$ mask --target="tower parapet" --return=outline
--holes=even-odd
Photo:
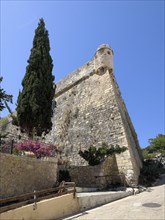
[[[101,74],[106,67],[106,69],[108,68],[110,72],[113,72],[113,50],[108,46],[110,45],[104,44],[103,44],[98,47],[94,56],[94,68],[97,73],[97,74]]]

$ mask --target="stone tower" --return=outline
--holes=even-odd
[[[126,146],[128,150],[121,154],[116,156],[117,165],[120,172],[124,173],[126,177],[132,181],[137,183],[137,181],[142,164],[141,159],[141,153],[136,133],[133,126],[120,92],[119,88],[115,80],[113,64],[113,50],[107,45],[103,43],[97,50],[92,60],[87,63],[70,74],[62,80],[57,83],[56,93],[55,97],[57,105],[55,109],[55,113],[53,119],[53,128],[49,138],[63,149],[63,157],[68,159],[72,165],[85,165],[86,163],[78,154],[79,149],[87,149],[92,145],[98,147],[102,146],[102,142],[106,142],[108,145],[113,144],[122,146]]]

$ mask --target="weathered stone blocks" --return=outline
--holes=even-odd
[[[92,60],[67,76],[62,80],[57,83],[55,98],[57,106],[54,110],[54,115],[52,119],[53,124],[52,131],[47,136],[45,140],[56,144],[62,149],[62,153],[61,157],[69,162],[73,166],[86,166],[88,163],[79,156],[78,151],[87,149],[92,145],[98,147],[100,147],[104,141],[110,146],[111,144],[116,145],[125,146],[128,150],[121,154],[116,156],[116,160],[119,172],[124,174],[126,179],[129,184],[137,184],[142,162],[141,150],[139,145],[137,136],[122,97],[114,75],[113,58],[113,50],[107,45],[101,45],[97,50]],[[12,133],[18,134],[19,131],[14,130],[13,126],[8,126],[10,131],[13,128]]]
[[[53,128],[50,134],[47,138],[50,139],[60,146],[63,150],[63,158],[67,157],[71,165],[86,165],[87,163],[78,154],[79,149],[85,150],[92,145],[97,147],[101,146],[102,142],[105,142],[109,145],[114,144],[118,144],[121,146],[125,146],[129,149],[122,154],[116,156],[119,171],[125,174],[127,179],[132,182],[137,183],[139,173],[142,165],[139,145],[136,133],[135,131],[123,100],[113,72],[113,50],[106,45],[101,45],[98,49],[93,59],[89,62],[74,72],[70,74],[58,83],[55,97],[57,104],[52,121],[53,121]]]
[[[29,192],[33,192],[35,190],[39,190],[53,187],[53,186],[57,180],[57,159],[51,160],[52,161],[47,161],[25,157],[21,157],[8,154],[0,153],[0,180],[1,178],[0,185],[0,198],[4,198],[8,197],[13,196],[24,194]]]

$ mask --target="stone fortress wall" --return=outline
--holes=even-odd
[[[125,146],[129,149],[121,154],[116,156],[117,165],[120,173],[124,173],[127,179],[137,184],[137,181],[142,163],[140,149],[136,133],[133,126],[122,97],[114,75],[113,60],[113,50],[108,45],[102,44],[97,50],[92,60],[76,70],[57,83],[55,99],[57,104],[54,111],[53,122],[53,127],[51,132],[48,136],[47,139],[59,145],[63,150],[62,158],[67,158],[71,165],[86,165],[86,162],[79,156],[78,151],[87,149],[92,145],[97,147],[101,146],[102,142],[106,142],[108,144],[118,144],[121,146]]]
[[[110,144],[117,144],[121,146],[125,146],[129,149],[121,154],[116,156],[116,161],[119,173],[124,173],[125,177],[130,181],[137,183],[138,178],[142,164],[142,159],[141,152],[136,133],[123,100],[114,75],[113,60],[113,50],[108,45],[102,44],[97,50],[93,58],[84,65],[73,72],[57,83],[55,98],[56,102],[56,107],[54,110],[54,115],[52,119],[53,123],[52,131],[47,136],[45,140],[46,142],[55,143],[63,150],[62,155],[62,159],[68,160],[71,166],[83,166],[88,164],[79,156],[78,151],[87,149],[92,145],[98,147],[100,147],[104,141],[110,146]],[[11,124],[11,118],[9,118],[9,122],[3,130],[9,132],[8,138],[11,139],[16,138],[17,140],[21,131]]]

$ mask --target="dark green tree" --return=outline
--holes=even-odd
[[[1,87],[1,83],[3,79],[3,77],[0,77],[0,111],[1,111],[6,107],[7,103],[8,102],[12,103],[12,97],[14,96],[6,94],[6,91]],[[0,145],[1,147],[2,139],[7,137],[7,134],[4,134],[0,133]],[[0,116],[0,123],[2,128],[2,121],[4,122],[5,120],[5,125],[7,121],[8,122],[6,118],[1,118]]]
[[[155,152],[159,152],[157,153],[161,152],[160,153],[164,151],[165,151],[165,135],[162,134],[158,134],[155,138],[151,138],[149,139],[150,149],[151,153],[152,151]]]
[[[0,111],[1,111],[5,108],[6,104],[4,104],[8,102],[12,103],[12,95],[10,95],[6,94],[5,90],[4,89],[0,87]],[[0,84],[2,82],[3,78],[4,77],[0,77]]]
[[[35,35],[33,41],[33,45],[26,69],[25,75],[22,81],[22,88],[23,86],[22,92],[19,92],[17,103],[17,115],[20,128],[27,133],[31,138],[34,134],[41,136],[43,132],[47,133],[51,130],[52,126],[51,118],[53,113],[52,104],[55,92],[55,86],[53,82],[55,77],[52,75],[53,63],[50,53],[50,48],[48,32],[45,27],[44,19],[40,19],[37,29],[35,31]]]
[[[152,158],[156,156],[156,154],[161,153],[163,157],[164,155],[165,157],[165,135],[163,134],[159,134],[154,138],[150,138],[149,141],[149,146],[145,148],[142,150],[143,156],[145,159]]]

